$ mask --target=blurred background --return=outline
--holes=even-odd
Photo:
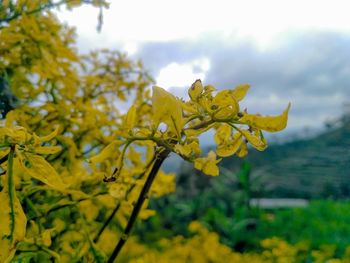
[[[100,32],[96,32],[98,10],[88,5],[81,7],[78,15],[74,12],[62,9],[58,14],[60,19],[77,28],[79,50],[83,53],[96,48],[115,48],[143,61],[158,85],[185,98],[187,89],[197,78],[220,89],[233,88],[240,84],[250,84],[251,88],[242,107],[247,107],[250,113],[279,114],[290,101],[293,105],[289,117],[288,128],[283,134],[300,131],[304,136],[324,127],[325,123],[347,111],[345,104],[350,99],[350,53],[348,49],[350,42],[350,18],[347,12],[350,6],[348,1],[254,1],[179,1],[163,1],[159,0],[133,1],[112,1],[109,9],[103,12],[104,23]]]
[[[232,88],[240,84],[250,84],[251,88],[241,106],[249,112],[276,115],[284,110],[288,102],[292,103],[287,128],[277,134],[265,134],[270,145],[263,153],[252,149],[244,159],[234,157],[226,158],[220,163],[220,176],[216,178],[207,177],[194,169],[192,164],[186,163],[173,156],[164,165],[164,171],[177,173],[177,189],[174,193],[150,202],[150,206],[157,211],[156,215],[137,227],[136,231],[146,244],[152,244],[164,237],[169,238],[179,234],[189,235],[187,228],[191,221],[198,220],[211,231],[218,232],[221,241],[238,251],[249,251],[257,248],[260,241],[266,238],[277,236],[292,244],[305,243],[314,250],[326,245],[337,255],[342,255],[350,241],[350,123],[350,32],[350,1],[192,1],[131,0],[127,1],[112,1],[109,9],[103,12],[104,23],[100,32],[96,31],[96,18],[99,11],[87,6],[80,7],[79,14],[62,9],[57,15],[60,19],[76,27],[79,52],[83,53],[95,48],[117,49],[128,53],[132,58],[141,59],[158,86],[163,87],[179,97],[187,98],[187,89],[198,78],[205,84],[211,84],[220,90]],[[213,148],[212,134],[201,137],[201,144],[208,151]]]

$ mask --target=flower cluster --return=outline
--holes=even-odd
[[[119,156],[116,169],[120,171],[126,148],[133,141],[149,141],[152,145],[156,145],[178,154],[186,160],[194,163],[195,168],[209,175],[217,176],[219,172],[217,165],[220,160],[215,156],[226,157],[235,154],[240,157],[245,156],[248,152],[247,142],[257,149],[261,151],[267,147],[267,143],[261,131],[276,132],[286,128],[290,104],[280,116],[265,116],[250,114],[246,111],[240,111],[239,102],[245,97],[250,85],[241,85],[232,90],[224,90],[213,94],[218,90],[211,85],[203,86],[201,80],[196,80],[188,91],[190,100],[186,102],[176,97],[162,88],[154,86],[152,97],[152,110],[150,118],[140,125],[135,122],[145,116],[138,116],[139,110],[132,105],[124,120],[125,141],[114,141],[97,156],[89,160],[93,162],[98,162],[113,155],[121,145],[126,145]],[[206,157],[201,157],[201,150],[197,136],[211,129],[216,129],[214,139],[217,144],[216,153],[210,151]],[[161,123],[165,124],[165,131],[159,128]]]

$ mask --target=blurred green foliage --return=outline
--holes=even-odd
[[[256,195],[259,188],[258,181],[250,177],[251,166],[247,163],[243,163],[241,169],[238,173],[233,173],[226,169],[216,180],[212,180],[211,177],[201,175],[197,172],[192,174],[187,174],[180,173],[177,183],[177,191],[156,200],[150,200],[150,208],[157,210],[157,214],[145,222],[137,228],[138,235],[144,243],[151,244],[165,237],[170,238],[175,235],[182,235],[188,238],[191,234],[188,231],[188,225],[191,221],[198,220],[207,228],[211,231],[218,233],[220,237],[220,241],[234,248],[239,251],[242,251],[248,247],[247,236],[253,238],[255,229],[261,214],[258,208],[251,208],[249,202],[251,193]]]
[[[235,158],[225,158],[220,164],[221,175],[213,180],[208,176],[204,176],[186,164],[181,165],[177,178],[177,191],[167,196],[150,202],[150,208],[157,210],[157,214],[136,230],[144,243],[152,246],[157,241],[164,237],[169,238],[175,235],[191,236],[187,229],[188,224],[194,220],[198,220],[208,229],[219,234],[221,242],[241,252],[254,251],[259,251],[261,240],[276,236],[299,248],[302,260],[313,258],[311,250],[333,249],[336,257],[345,254],[346,248],[350,243],[350,202],[347,201],[349,197],[348,168],[350,121],[344,119],[340,125],[312,138],[296,140],[288,143],[270,146],[263,155],[253,151],[243,160]],[[249,199],[258,197],[287,198],[305,198],[312,200],[308,206],[303,208],[297,208],[261,209],[249,206]]]
[[[201,178],[198,173],[187,174],[185,178],[183,173],[179,175],[176,192],[156,200],[151,200],[150,207],[157,210],[156,215],[137,227],[137,232],[143,243],[151,246],[163,238],[170,238],[175,235],[191,236],[187,229],[189,222],[196,220],[200,221],[208,230],[218,233],[220,237],[220,241],[240,252],[259,251],[261,241],[267,238],[278,237],[298,247],[303,247],[301,258],[311,258],[311,250],[321,250],[328,245],[334,248],[336,257],[344,254],[346,248],[350,243],[350,202],[326,200],[311,201],[307,207],[297,208],[261,209],[257,207],[250,207],[249,200],[251,196],[257,197],[262,194],[259,190],[260,184],[258,178],[252,177],[251,168],[248,163],[243,163],[238,173],[233,173],[224,169],[217,180],[212,180],[208,177]]]
[[[303,241],[304,242],[309,242],[311,249],[317,249],[324,245],[336,245],[336,255],[341,255],[344,253],[345,249],[350,243],[350,202],[339,202],[327,200],[323,200],[321,201],[312,201],[308,207],[300,208],[279,209],[277,210],[266,211],[263,213],[271,215],[269,217],[274,219],[268,221],[267,217],[260,221],[256,230],[256,234],[259,239],[272,236],[277,236],[282,238],[293,244]]]

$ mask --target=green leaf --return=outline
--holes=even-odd
[[[16,257],[9,262],[12,263],[30,263],[32,258],[37,255],[35,254],[37,253],[34,253],[30,252],[30,253],[20,256]]]

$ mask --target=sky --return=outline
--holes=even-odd
[[[317,1],[311,0],[275,1],[271,0],[257,1],[233,1],[179,0],[175,1],[159,0],[130,0],[126,1],[112,0],[109,10],[103,10],[104,22],[100,34],[96,31],[98,11],[92,7],[84,6],[72,11],[62,10],[58,14],[60,20],[76,27],[79,51],[83,53],[92,49],[103,48],[115,49],[127,52],[132,58],[141,59],[156,81],[156,85],[165,88],[177,96],[186,98],[188,87],[197,79],[201,79],[204,85],[211,84],[220,90],[233,88],[241,84],[250,84],[251,88],[240,107],[247,108],[249,113],[258,113],[272,115],[280,114],[290,101],[292,105],[289,115],[288,128],[281,134],[302,133],[323,128],[325,121],[339,117],[345,109],[343,105],[350,100],[350,0]]]

